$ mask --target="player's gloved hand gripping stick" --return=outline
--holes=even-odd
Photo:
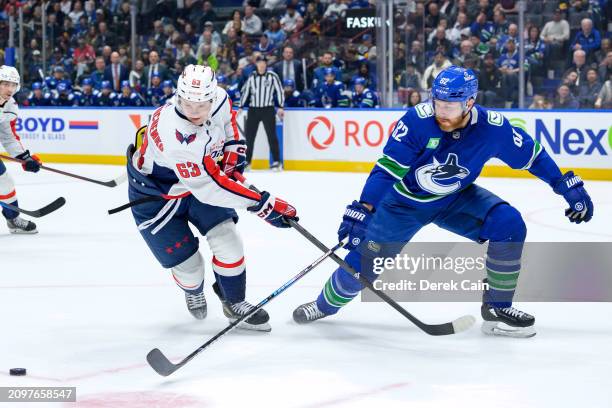
[[[373,284],[364,278],[339,256],[332,252],[329,256],[340,266],[355,277],[361,283],[397,311],[426,333],[430,335],[448,335],[458,333],[466,330],[472,326],[476,321],[474,317],[470,315],[461,316],[451,322],[439,324],[426,324],[411,314],[402,307],[385,293],[374,288]],[[330,250],[326,246],[303,227],[295,219],[287,219],[286,222],[317,247],[326,253]],[[239,181],[253,189],[254,191],[258,191],[254,186],[247,183],[243,175],[234,173],[234,177]]]
[[[115,179],[108,181],[102,181],[75,174],[52,168],[42,165],[36,156],[30,156],[28,151],[27,157],[17,158],[0,154],[0,159],[3,159],[15,162],[21,163],[25,170],[36,172],[40,169],[42,169],[74,178],[109,187],[116,187],[127,179],[127,173]]]

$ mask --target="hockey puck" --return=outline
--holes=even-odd
[[[12,376],[25,376],[26,374],[26,369],[24,368],[12,368],[9,370],[9,374]]]

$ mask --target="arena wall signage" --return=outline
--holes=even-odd
[[[403,110],[336,110],[286,110],[284,134],[291,136],[284,139],[285,168],[299,170],[344,171],[369,171],[374,163],[380,156],[385,142],[394,129],[396,122],[403,114]],[[612,116],[610,112],[588,111],[502,111],[501,113],[515,126],[521,127],[538,140],[563,168],[579,169],[579,174],[586,178],[612,180]],[[529,177],[528,172],[514,171],[498,160],[491,160],[483,174],[495,176]]]

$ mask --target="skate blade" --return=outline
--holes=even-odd
[[[490,321],[483,321],[481,328],[482,332],[487,335],[500,336],[510,337],[517,338],[528,338],[532,337],[536,335],[535,328],[534,326],[522,327],[516,327],[510,326],[502,322]]]
[[[271,328],[270,324],[266,322],[267,323],[256,325],[255,325],[245,322],[241,322],[236,328],[238,329],[254,331],[269,332],[271,332]],[[229,319],[230,323],[232,323],[236,321],[238,319]]]
[[[207,315],[207,311],[205,310],[203,313],[199,311],[195,311],[189,310],[190,314],[196,319],[198,320],[202,320],[205,319]]]
[[[30,235],[37,234],[38,232],[37,228],[31,231],[26,231],[19,229],[9,228],[9,232],[12,234],[21,235]]]

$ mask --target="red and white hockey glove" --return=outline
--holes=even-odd
[[[265,191],[261,193],[261,201],[256,205],[246,209],[256,214],[256,215],[275,227],[280,228],[289,228],[290,226],[286,219],[291,219],[298,220],[296,209],[292,206],[283,200],[270,195],[269,193]]]
[[[32,172],[38,172],[42,163],[37,155],[30,155],[29,149],[24,152],[14,157],[18,159],[23,160],[22,166],[25,171]]]
[[[238,141],[230,141],[225,143],[223,150],[223,158],[220,165],[221,169],[228,177],[233,178],[235,172],[242,174],[246,166],[246,142],[242,140]]]

